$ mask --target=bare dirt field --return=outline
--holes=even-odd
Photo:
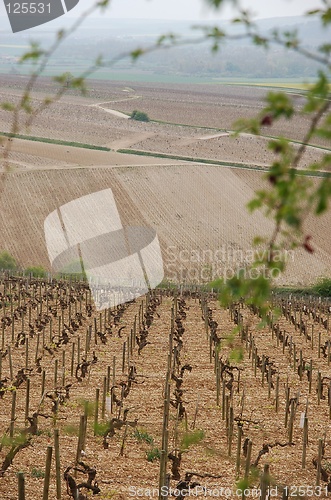
[[[0,247],[12,252],[22,266],[41,264],[50,268],[44,242],[43,221],[48,214],[61,204],[87,193],[109,187],[113,188],[122,217],[128,225],[143,224],[155,228],[159,237],[165,264],[165,276],[180,281],[195,281],[231,271],[252,254],[251,242],[253,237],[271,231],[271,224],[258,211],[252,216],[248,215],[245,207],[257,187],[267,186],[261,172],[195,164],[167,159],[121,154],[111,151],[98,151],[67,146],[15,139],[11,144],[9,163],[11,170],[2,180],[1,217],[3,228],[0,238]],[[124,148],[229,162],[267,166],[273,160],[266,148],[267,139],[244,135],[233,139],[228,133],[194,126],[214,127],[217,119],[222,119],[217,126],[230,130],[235,113],[246,110],[250,117],[261,108],[265,89],[227,86],[152,86],[137,84],[134,88],[118,83],[91,82],[88,96],[84,97],[72,92],[43,112],[26,131],[23,126],[21,133],[38,136],[110,147],[114,150]],[[281,281],[290,284],[309,283],[330,272],[329,236],[330,214],[316,221],[307,221],[307,233],[313,237],[315,252],[312,256],[301,250],[290,257],[288,273]],[[105,112],[104,107],[128,106],[137,107],[142,95],[154,109],[154,119],[164,119],[162,108],[169,113],[185,107],[180,121],[191,126],[136,122]],[[0,86],[0,97],[4,100],[16,102],[24,83],[23,79],[9,82],[10,90]],[[54,85],[47,80],[40,80],[33,98],[34,105],[40,104],[46,96],[54,92]],[[301,165],[306,166],[318,160],[321,150],[310,148]],[[305,121],[300,119],[291,129],[292,137],[297,140],[305,131]],[[11,113],[1,110],[2,130],[10,130]],[[296,97],[298,106],[303,98]]]
[[[107,146],[113,149],[128,148],[206,158],[243,163],[270,164],[272,156],[266,149],[268,139],[241,136],[233,140],[227,135],[215,137],[215,128],[232,132],[235,121],[241,118],[252,118],[262,110],[267,90],[254,87],[246,87],[207,85],[174,85],[164,86],[157,84],[153,86],[138,84],[128,88],[125,84],[96,82],[91,82],[87,97],[69,94],[40,114],[34,124],[27,129],[22,128],[22,132],[31,135]],[[303,114],[299,114],[290,122],[282,120],[271,127],[264,127],[265,136],[283,135],[297,141],[302,140],[309,127],[309,119]],[[54,92],[54,87],[46,80],[39,83],[34,94],[33,104],[37,106],[41,104],[44,98]],[[14,82],[9,92],[0,85],[0,98],[9,102],[15,102],[24,83],[23,79]],[[143,123],[125,119],[135,108],[146,112],[151,119],[170,123]],[[305,167],[318,160],[320,153],[316,150],[308,151],[301,164]],[[0,111],[3,132],[10,130],[11,116],[10,112]],[[303,99],[299,96],[292,96],[298,112],[302,106]],[[328,146],[320,139],[314,138],[313,144]],[[108,110],[119,111],[118,115],[106,111]],[[120,116],[122,112],[126,113],[125,117]]]
[[[1,409],[0,436],[0,500],[17,500],[17,472],[24,472],[27,499],[42,500],[47,446],[54,446],[54,430],[59,429],[61,488],[62,499],[70,498],[63,471],[76,464],[78,445],[82,462],[97,473],[88,485],[101,490],[94,498],[124,500],[135,497],[158,498],[164,407],[167,367],[171,360],[170,404],[168,432],[169,484],[174,489],[191,471],[192,481],[201,484],[200,497],[243,498],[235,489],[237,479],[250,469],[250,484],[256,498],[264,466],[270,465],[270,482],[281,499],[285,486],[291,487],[290,494],[295,497],[301,485],[301,498],[327,498],[330,481],[330,351],[330,304],[319,300],[277,302],[283,314],[261,329],[257,313],[244,305],[222,310],[213,293],[206,299],[193,287],[179,299],[168,289],[100,314],[95,308],[86,285],[8,280],[0,275],[0,405]],[[23,134],[67,141],[68,146],[15,139],[10,144],[9,169],[2,168],[0,183],[0,250],[7,249],[22,267],[41,265],[50,270],[44,232],[44,218],[63,204],[90,193],[112,188],[123,226],[147,226],[155,229],[160,242],[166,279],[192,285],[221,276],[228,277],[252,258],[252,237],[272,233],[272,224],[259,210],[250,216],[245,208],[257,189],[269,188],[263,173],[248,165],[268,165],[271,159],[265,147],[266,140],[245,136],[230,140],[233,119],[252,116],[262,108],[263,89],[204,86],[172,86],[91,82],[91,92],[86,98],[72,92],[43,112]],[[331,266],[330,242],[331,212],[323,217],[306,219],[304,232],[312,237],[313,254],[300,250],[288,253],[288,269],[278,284],[299,285],[315,282],[317,277],[330,276]],[[118,153],[121,147],[243,164],[249,168],[236,168]],[[0,100],[17,102],[25,79],[0,78]],[[268,136],[281,132],[295,140],[301,140],[308,124],[303,116],[290,126],[286,123],[267,129]],[[151,118],[173,123],[138,123],[103,108],[129,114],[134,108],[147,112]],[[42,79],[32,99],[35,106],[54,91],[54,84]],[[305,462],[302,466],[305,438],[300,422],[308,404],[309,423]],[[48,499],[56,499],[54,447]],[[72,147],[70,141],[112,148],[110,152]],[[11,113],[0,110],[1,131],[10,131]],[[316,476],[319,439],[323,439],[322,478]],[[303,166],[318,160],[319,151],[311,148]],[[77,482],[86,482],[87,473],[68,471]],[[13,459],[8,454],[14,445],[26,444]],[[80,423],[87,431],[79,446],[78,435]],[[105,396],[112,392],[112,413]],[[248,439],[252,442],[251,458],[247,457]],[[233,348],[242,355],[232,360]],[[302,98],[295,97],[298,108]]]
[[[251,215],[246,211],[246,205],[253,196],[255,187],[264,185],[263,172],[213,166],[181,164],[175,165],[153,163],[152,159],[137,156],[130,166],[120,166],[122,161],[126,165],[129,160],[120,154],[78,150],[79,154],[86,155],[85,161],[91,166],[95,154],[95,166],[100,160],[100,165],[88,168],[84,166],[53,168],[40,168],[14,172],[7,174],[1,199],[1,224],[4,228],[0,236],[0,247],[8,249],[23,266],[40,264],[49,269],[49,263],[45,246],[43,223],[48,214],[63,204],[86,194],[110,187],[114,194],[122,220],[123,225],[142,225],[154,228],[159,237],[164,260],[165,276],[177,282],[196,282],[209,280],[244,265],[246,259],[252,259],[252,239],[258,235],[265,235],[271,232],[272,224],[258,211]],[[281,278],[281,283],[296,284],[311,283],[318,277],[328,275],[330,271],[329,236],[330,214],[322,218],[307,222],[307,233],[312,235],[315,253],[309,254],[303,250],[289,256],[287,274]],[[107,153],[111,157],[116,168],[104,166]],[[62,146],[50,145],[50,149],[65,151]],[[72,156],[75,148],[70,148]]]

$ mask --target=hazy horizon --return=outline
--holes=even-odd
[[[155,19],[160,20],[164,19],[181,20],[196,20],[228,19],[232,17],[237,11],[229,6],[228,2],[218,10],[212,9],[205,0],[113,0],[104,15],[108,17],[124,19]],[[293,16],[301,15],[310,10],[323,7],[322,0],[277,0],[266,2],[263,0],[243,0],[239,3],[246,9],[249,9],[257,19],[266,18]],[[70,14],[72,17],[77,16],[78,12],[82,12],[92,4],[89,0],[80,0],[79,4]]]

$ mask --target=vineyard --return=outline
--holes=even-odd
[[[47,281],[2,275],[0,285],[0,317],[1,327],[0,386],[1,410],[0,499],[85,499],[93,495],[97,498],[159,497],[159,491],[182,499],[188,495],[250,498],[255,495],[266,498],[269,487],[274,496],[326,497],[331,489],[331,345],[329,332],[331,304],[327,299],[273,296],[266,322],[261,325],[259,310],[238,302],[224,309],[219,304],[216,293],[195,288],[164,288],[151,291],[148,295],[100,313],[96,312],[87,283],[75,281]]]

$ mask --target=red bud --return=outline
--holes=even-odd
[[[305,250],[309,253],[314,253],[314,248],[310,245],[309,241],[313,238],[310,235],[308,236],[306,236],[304,241],[303,245],[302,245]]]
[[[273,117],[270,115],[265,115],[261,120],[261,125],[264,126],[271,126],[273,122]]]
[[[269,182],[273,185],[275,185],[277,181],[277,179],[275,175],[270,174],[268,177]]]

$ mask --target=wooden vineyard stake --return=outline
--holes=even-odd
[[[27,378],[26,385],[26,393],[25,410],[25,420],[26,422],[29,415],[29,409],[30,391],[30,378]]]
[[[321,372],[319,371],[318,370],[317,385],[317,400],[319,406],[320,404],[322,388]]]
[[[320,346],[321,348],[321,333],[319,330],[318,337],[318,358],[320,358],[321,351]]]
[[[133,356],[134,346],[134,341],[133,328],[131,328],[130,333],[130,353],[131,357]]]
[[[86,358],[88,353],[89,347],[89,331],[88,327],[86,331],[85,342],[85,356]],[[95,338],[96,340],[97,336],[95,333]]]
[[[306,414],[305,415],[304,419],[303,436],[303,442],[302,461],[302,469],[305,469],[306,463],[306,451],[308,443],[308,418]]]
[[[318,454],[317,463],[316,482],[316,486],[318,486],[320,485],[321,473],[321,465],[323,450],[323,440],[321,437],[318,442]]]
[[[80,364],[80,336],[78,336],[77,339],[77,364]]]
[[[40,332],[38,330],[37,335],[36,349],[35,356],[35,363],[37,362],[39,351],[40,336]]]
[[[29,306],[28,313],[28,321],[30,325],[31,322],[31,306]]]
[[[81,459],[81,451],[83,450],[84,440],[85,420],[85,415],[81,415],[80,420],[79,432],[78,439],[77,449],[76,456],[76,465]]]
[[[94,344],[97,345],[97,330],[98,332],[97,323],[97,319],[95,316],[94,321]],[[87,349],[88,339],[88,330],[90,329],[87,329],[86,340],[86,348]],[[86,354],[87,352],[87,351],[86,349]]]
[[[252,341],[251,337],[250,338],[248,342],[248,358],[251,359],[252,351]],[[251,336],[251,331],[250,333],[250,337]],[[247,346],[246,347],[247,349]]]
[[[97,432],[98,423],[99,405],[100,393],[100,389],[96,387],[95,407],[94,420],[94,436],[96,436]]]
[[[11,410],[10,427],[10,431],[9,429],[10,437],[12,438],[14,434],[15,417],[16,405],[16,390],[15,390],[13,391],[12,392],[12,403]]]
[[[257,360],[258,352],[257,354],[257,349],[255,346],[254,362],[254,375],[256,378],[257,370]]]
[[[13,380],[13,366],[12,362],[11,347],[12,346],[8,345],[8,354],[9,362],[10,376],[10,380]]]
[[[130,343],[130,338],[131,337],[127,336],[127,369],[129,374],[130,366],[130,352],[131,348]]]
[[[268,365],[268,396],[269,400],[271,396],[272,377],[271,370],[271,365]]]
[[[170,396],[170,370],[168,368],[165,382],[164,395],[164,407],[163,416],[162,439],[162,447],[160,455],[160,463],[159,486],[159,500],[167,499],[168,495],[162,494],[162,487],[166,485],[167,457],[168,459],[168,442],[169,432],[168,428],[169,418]],[[171,356],[169,353],[168,358],[168,367],[171,362]]]
[[[74,366],[75,350],[75,343],[72,344],[71,361],[71,371],[70,369],[71,377],[72,377],[74,373]]]
[[[290,415],[288,433],[288,439],[289,443],[292,443],[293,441],[293,431],[295,412],[295,408],[294,406],[295,404],[293,400],[291,402],[290,411]]]
[[[104,376],[103,382],[103,386],[102,403],[102,407],[101,411],[102,419],[106,418],[105,417],[106,400],[107,392],[107,378],[108,377]]]
[[[247,451],[245,463],[245,472],[244,477],[247,482],[247,480],[248,478],[250,473],[251,463],[252,443],[252,440],[248,440],[247,447]],[[242,495],[242,500],[244,500],[247,498],[245,494],[245,490],[243,490]]]
[[[88,401],[85,401],[84,404],[84,429],[82,443],[82,450],[85,450],[86,444],[87,425],[88,421]]]
[[[110,376],[111,368],[109,365],[107,368],[107,378],[106,391],[108,395],[110,391]]]
[[[228,456],[231,457],[232,451],[232,445],[233,433],[234,415],[233,406],[231,405],[229,409],[229,420],[228,439]]]
[[[49,324],[49,342],[51,345],[52,339],[52,319],[51,317]],[[28,322],[31,322],[31,318],[30,321]]]
[[[46,461],[45,474],[43,492],[43,496],[42,500],[48,500],[49,494],[50,476],[51,466],[52,454],[53,448],[50,446],[47,447],[46,457]]]
[[[303,360],[302,349],[300,349],[299,362],[299,375],[300,381],[302,381],[303,371]]]
[[[261,488],[260,486],[261,492],[260,499],[262,500],[266,500],[270,486],[269,463],[264,465],[264,470],[262,474],[261,481]]]
[[[237,446],[236,465],[236,480],[240,479],[239,478],[240,470],[240,460],[241,450],[242,432],[242,426],[240,425],[238,425],[238,437]]]
[[[229,421],[229,395],[226,395],[225,398],[225,413],[226,427],[227,435],[228,437]]]
[[[113,356],[112,376],[112,387],[114,387],[116,382],[116,356]],[[113,398],[111,398],[111,408],[113,414]]]
[[[4,323],[2,323],[2,327],[1,340],[1,348],[2,352],[4,351],[5,339],[5,327]]]
[[[56,496],[57,500],[61,500],[61,468],[60,459],[59,438],[59,431],[58,429],[54,429],[54,446],[55,456],[56,478]]]
[[[309,394],[311,394],[312,384],[312,359],[310,360],[309,371]]]
[[[275,409],[276,413],[278,413],[279,407],[279,384],[280,378],[279,380],[279,375],[277,375],[276,383],[275,398]]]
[[[29,365],[29,339],[27,336],[25,339],[25,368],[27,369]]]
[[[58,370],[58,359],[55,359],[54,370],[54,388],[58,387],[57,386]]]
[[[210,333],[209,338],[209,360],[211,364],[212,362],[212,337]]]
[[[251,460],[252,446],[252,442],[250,439],[248,442],[247,449],[247,453],[245,465],[245,479],[249,478]]]
[[[226,412],[225,414],[226,404],[226,393],[225,395],[226,389],[226,384],[225,380],[222,380],[222,420],[225,420]]]
[[[18,481],[18,500],[26,500],[25,493],[25,483],[24,474],[23,472],[19,472],[17,473]]]
[[[286,389],[286,396],[285,413],[285,418],[284,427],[287,428],[288,422],[288,417],[289,405],[290,393],[290,389],[288,386]]]
[[[136,321],[137,317],[135,314],[135,317],[133,327],[133,348],[135,348],[136,336]]]
[[[293,345],[293,341],[292,336],[290,336],[290,340],[289,351],[290,362],[291,364],[292,353]]]
[[[63,349],[62,354],[62,383],[61,381],[62,387],[65,387],[65,352]]]

